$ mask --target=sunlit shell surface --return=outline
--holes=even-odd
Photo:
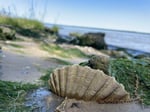
[[[130,98],[129,93],[125,90],[123,85],[118,83],[114,78],[104,74],[103,71],[97,70],[92,69],[88,67],[83,67],[78,65],[74,65],[72,66],[68,66],[60,69],[56,69],[50,76],[49,83],[51,90],[52,91],[56,94],[63,97],[74,98],[80,100],[91,101],[95,101],[99,103],[108,103],[119,102],[128,101]]]

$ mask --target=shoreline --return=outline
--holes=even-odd
[[[60,24],[61,28],[59,30],[59,34],[62,35],[66,35],[66,37],[72,32],[76,32],[80,34],[88,33],[91,32],[95,33],[100,32],[102,32],[106,34],[105,37],[105,41],[108,46],[115,46],[117,48],[122,48],[133,51],[138,52],[143,52],[145,54],[150,54],[150,50],[149,52],[150,46],[150,34],[135,32],[130,32],[120,31],[122,32],[115,30],[105,30],[97,29],[82,27],[62,25],[62,27]],[[44,25],[51,28],[53,24],[46,24],[48,25]]]

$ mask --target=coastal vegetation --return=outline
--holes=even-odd
[[[116,80],[124,85],[126,90],[130,93],[133,98],[139,97],[144,104],[146,105],[150,105],[150,73],[150,60],[142,59],[135,59],[131,60],[125,59],[118,59],[110,61],[109,72],[110,75],[116,78]]]
[[[79,65],[85,66],[89,66],[94,69],[98,69],[102,70],[107,74],[111,76],[115,77],[116,80],[124,85],[125,89],[129,92],[132,98],[140,98],[142,103],[146,105],[150,105],[150,94],[149,96],[150,90],[150,59],[145,58],[143,59],[126,59],[120,58],[112,59],[104,57],[94,56],[87,62],[82,63]]]
[[[59,29],[58,30],[57,26],[54,26],[52,29],[45,27],[43,23],[37,20],[33,20],[25,18],[18,18],[6,16],[0,16],[0,22],[1,26],[3,26],[7,27],[11,29],[12,33],[8,33],[10,34],[8,35],[12,34],[11,35],[16,33],[20,34],[24,36],[32,37],[36,38],[47,37],[48,34],[54,34],[58,33]],[[4,31],[0,30],[0,34],[1,33]]]
[[[76,48],[71,48],[65,49],[56,44],[51,44],[53,43],[49,44],[42,44],[41,47],[42,49],[47,51],[52,54],[58,56],[65,58],[82,57],[81,58],[89,57],[87,56],[89,55],[87,55],[78,49]]]
[[[0,95],[0,111],[3,112],[17,112],[30,111],[31,108],[27,108],[24,103],[25,103],[26,96],[28,93],[28,92],[33,90],[34,89],[38,88],[38,85],[32,84],[25,84],[17,82],[4,81],[0,80],[0,92],[1,90]]]
[[[14,27],[25,29],[30,29],[39,30],[43,30],[44,28],[44,27],[43,23],[40,22],[36,20],[33,20],[25,18],[17,18],[13,17],[12,19],[12,17],[4,16],[0,16],[0,24],[3,25],[10,25]]]
[[[46,86],[48,89],[48,82],[50,75],[53,71],[55,69],[49,68],[51,69],[46,70],[43,76],[39,77],[41,78],[39,79],[43,81],[43,85],[41,86]]]

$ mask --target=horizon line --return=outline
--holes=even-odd
[[[62,26],[75,27],[83,28],[94,29],[98,30],[102,29],[100,30],[114,31],[124,32],[133,33],[147,34],[149,34],[150,36],[150,32],[138,31],[131,30],[133,31],[129,30],[117,29],[105,28],[101,28],[88,26],[84,26],[72,25],[63,24],[53,23],[44,22],[44,24],[58,25]]]

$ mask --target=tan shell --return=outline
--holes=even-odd
[[[88,67],[84,67],[76,65],[72,65],[74,66],[68,66],[60,69],[56,69],[50,76],[49,83],[51,90],[56,94],[63,97],[73,98],[81,100],[90,101],[96,101],[99,103],[110,103],[117,102],[128,101],[130,98],[128,92],[125,90],[123,85],[118,83],[115,79],[115,78],[104,74],[103,71],[97,70],[92,69]]]

